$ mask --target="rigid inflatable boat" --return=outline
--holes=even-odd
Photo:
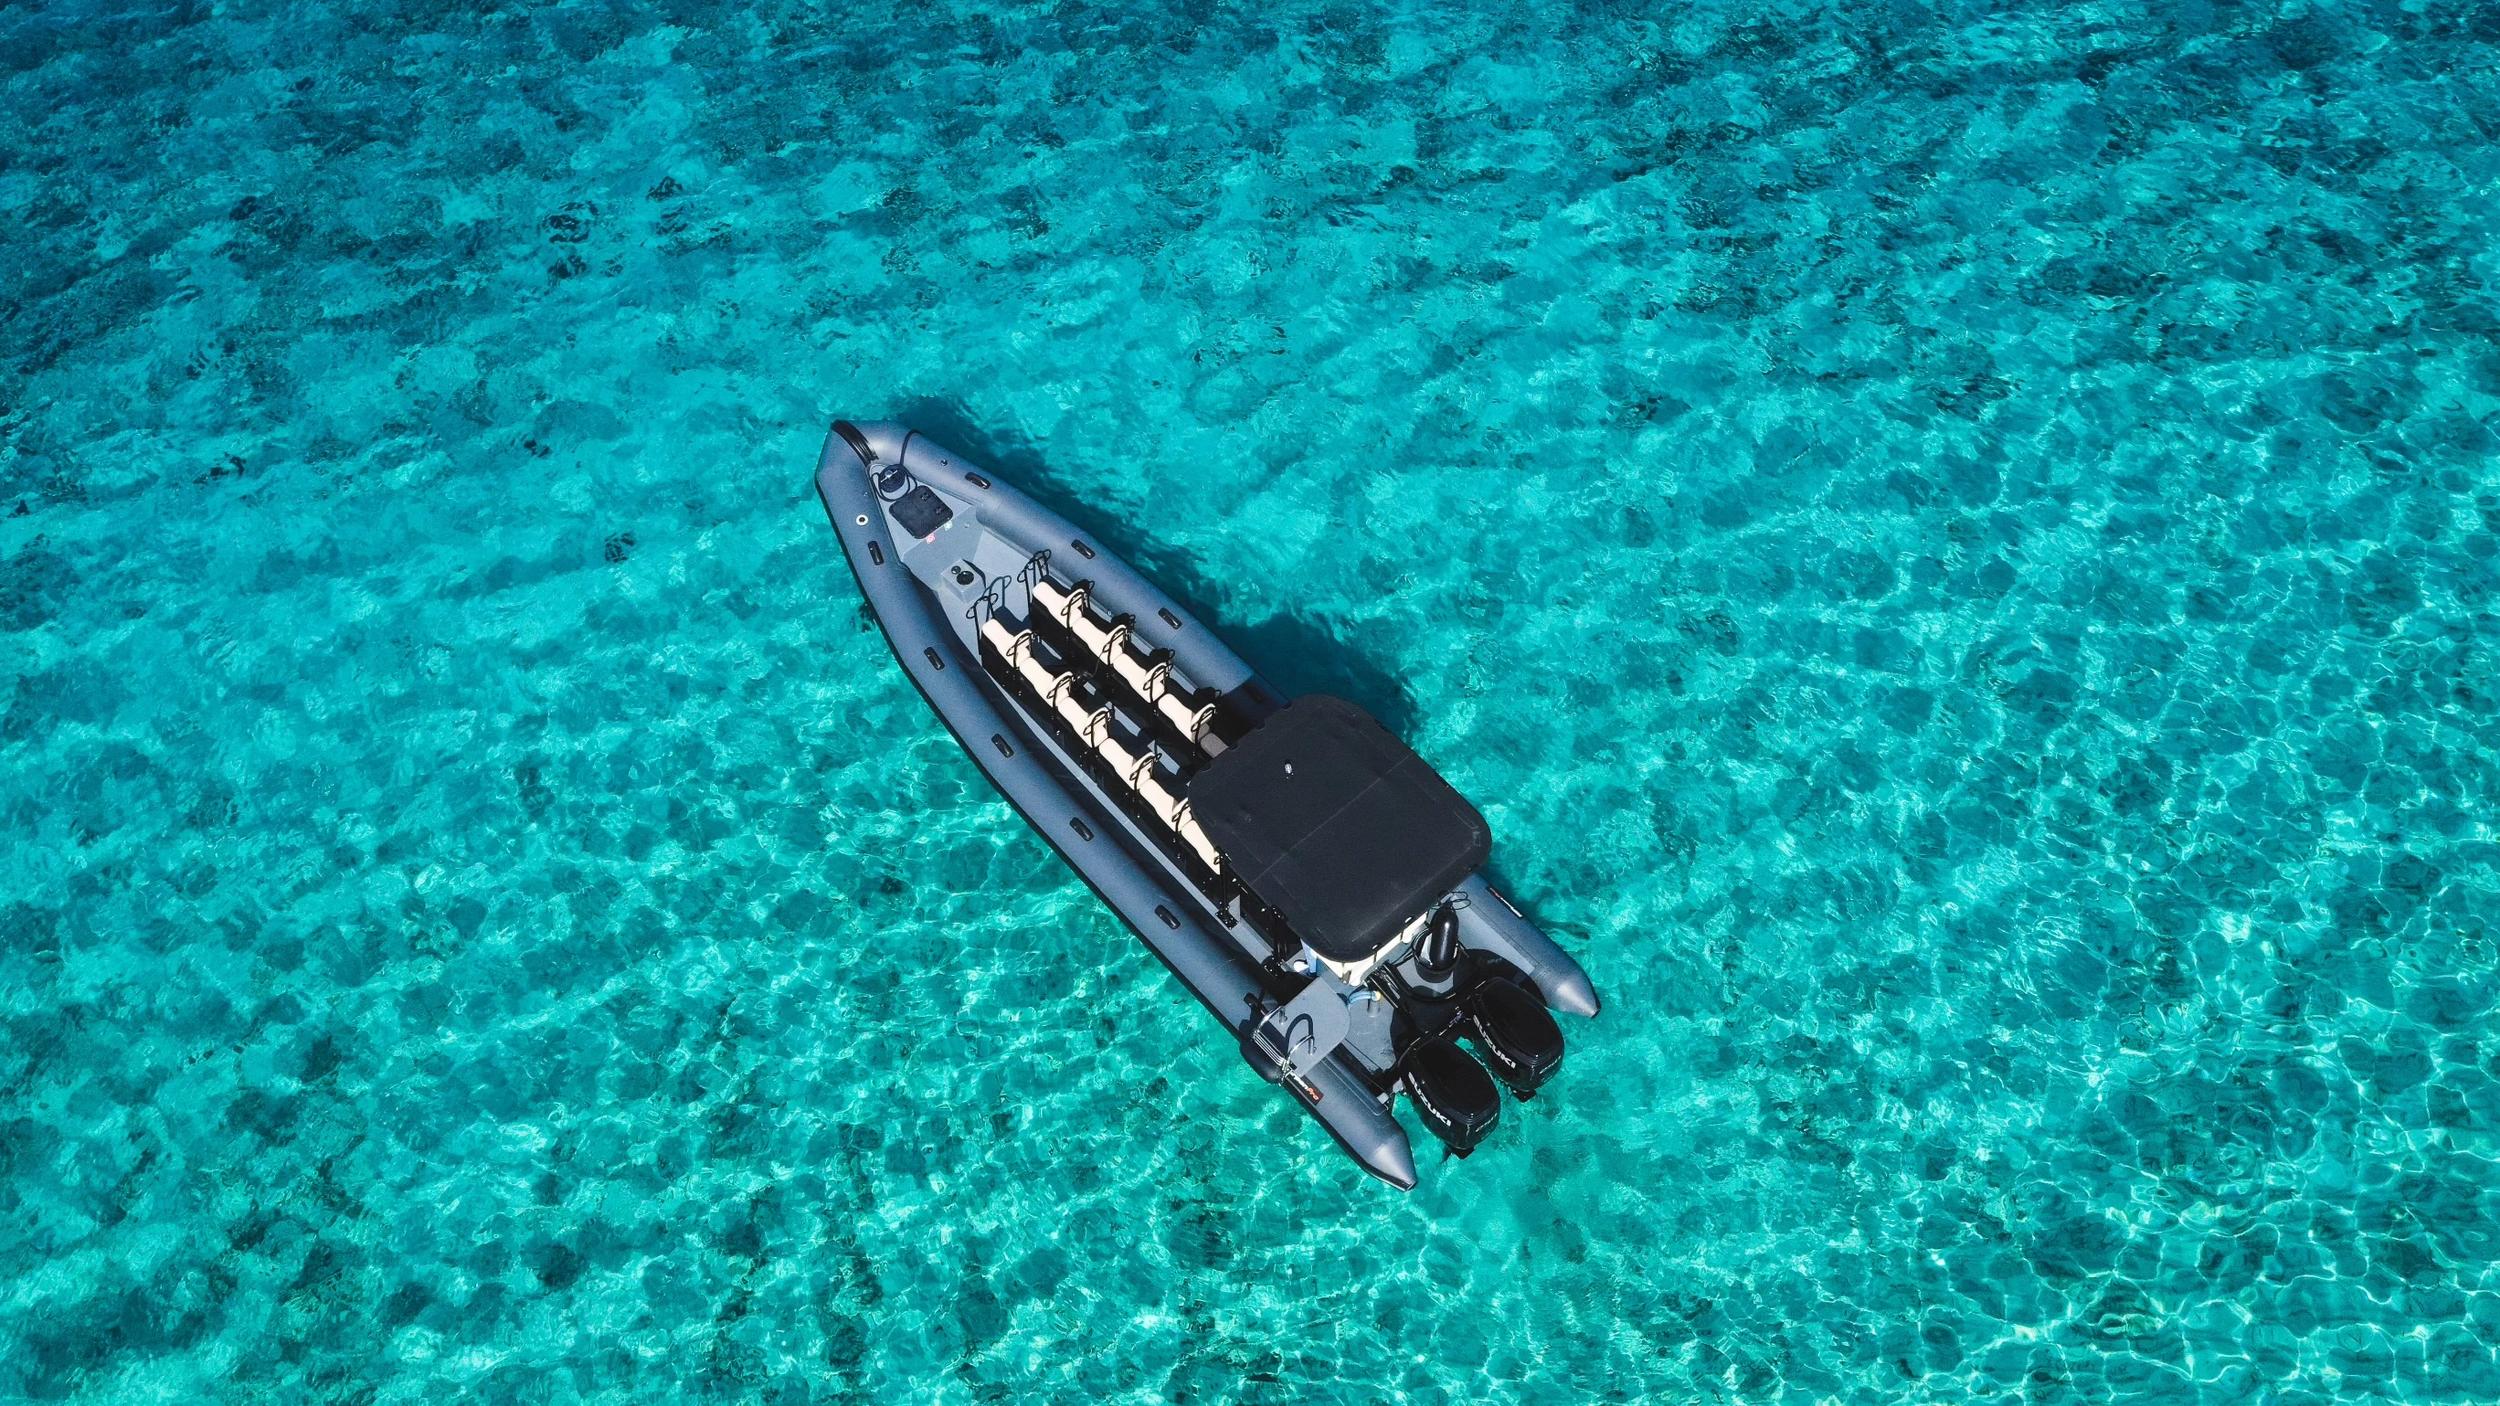
[[[1555,1073],[1564,1051],[1553,1010],[1591,1017],[1600,1003],[1587,974],[1482,877],[1491,839],[1482,816],[1425,762],[1353,703],[1320,694],[1288,700],[1144,577],[1007,483],[900,424],[834,422],[815,481],[865,599],[907,674],[987,777],[1222,1024],[1255,1070],[1290,1093],[1366,1170],[1405,1189],[1416,1184],[1416,1157],[1394,1111],[1399,1098],[1450,1151],[1464,1157],[1494,1128],[1502,1086],[1525,1099]]]

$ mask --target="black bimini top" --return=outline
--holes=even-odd
[[[1192,812],[1237,878],[1319,956],[1349,962],[1369,956],[1484,864],[1491,844],[1483,816],[1425,762],[1360,708],[1330,695],[1306,695],[1270,717],[1193,777],[1187,789]]]

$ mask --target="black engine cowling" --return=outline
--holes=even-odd
[[[1564,1052],[1563,1034],[1541,1000],[1532,992],[1499,977],[1487,977],[1470,993],[1461,1026],[1496,1077],[1522,1097],[1536,1089],[1560,1066]]]
[[[1425,1125],[1453,1152],[1462,1157],[1469,1155],[1500,1118],[1500,1093],[1482,1065],[1446,1039],[1432,1039],[1410,1050],[1406,1056],[1404,1082],[1406,1093]]]

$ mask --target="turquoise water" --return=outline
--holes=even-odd
[[[116,6],[66,0],[0,22],[0,1089],[0,1398],[190,1402],[2488,1402],[2500,1398],[2500,620],[2500,11],[2458,4],[1561,8],[1321,5],[728,7]],[[1407,1197],[1365,1179],[1242,1062],[958,754],[868,627],[806,479],[832,415],[903,417],[1031,487],[1160,577],[1287,686],[1345,692],[1405,731],[1494,821],[1497,876],[1585,962],[1610,1002],[1549,1092]]]

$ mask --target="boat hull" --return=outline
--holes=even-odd
[[[1171,653],[1178,670],[1253,707],[1280,707],[1283,700],[1176,602],[1047,508],[923,437],[891,423],[839,424],[821,454],[815,484],[858,585],[900,666],[971,759],[1041,836],[1239,1044],[1264,1003],[1284,995],[1226,932],[1215,906],[1156,848],[1144,842],[1122,809],[1004,694],[981,664],[971,627],[926,590],[905,566],[900,525],[878,495],[848,429],[882,460],[966,495],[986,529],[1029,547],[1073,554],[1105,607],[1135,617],[1139,635]],[[1282,1084],[1348,1154],[1375,1176],[1406,1189],[1418,1180],[1411,1145],[1380,1091],[1342,1056],[1309,1070],[1308,1087]]]

